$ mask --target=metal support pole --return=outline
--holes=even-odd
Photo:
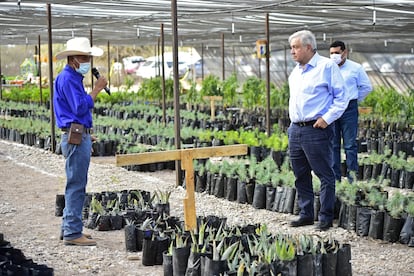
[[[173,35],[172,39],[173,57],[173,79],[174,85],[173,83],[174,99],[174,114],[175,136],[175,145],[176,149],[181,149],[180,122],[180,115],[179,88],[178,65],[178,33],[177,10],[177,0],[171,0],[171,7],[172,29]],[[181,170],[181,163],[178,159],[175,163],[176,175],[176,185],[182,185]]]
[[[162,120],[164,124],[165,127],[166,125],[166,96],[165,77],[165,69],[162,65],[162,107],[163,115]],[[162,64],[164,65],[165,61],[164,60],[164,25],[165,24],[161,23],[161,50]]]
[[[40,102],[41,106],[43,104],[42,87],[42,81],[41,64],[41,38],[39,34],[38,37],[38,68],[39,86]]]
[[[93,44],[93,32],[91,27],[90,32],[90,45],[92,48]],[[93,89],[94,85],[94,77],[92,73],[92,70],[91,71],[91,75],[90,73],[91,79],[91,90]],[[91,68],[93,68],[94,64],[93,66],[93,57],[91,60]]]
[[[55,135],[55,118],[54,114],[53,95],[53,63],[52,42],[52,32],[51,11],[51,5],[49,2],[47,5],[48,31],[48,58],[49,74],[49,78],[50,100],[50,113],[51,135],[51,152],[55,152],[56,148]]]
[[[202,62],[201,67],[201,78],[203,82],[204,78],[204,45],[202,42],[201,47],[201,64]]]
[[[161,70],[165,70],[161,68],[165,67],[164,66],[163,58],[164,57],[159,57],[161,56],[160,43],[160,37],[158,37],[157,40],[157,51],[158,61],[159,59],[160,58],[161,58],[160,65],[161,66],[157,66],[158,72],[157,71],[157,76],[161,76]]]
[[[267,12],[266,17],[266,98],[267,102],[266,109],[266,119],[267,135],[270,136],[271,134],[270,110],[270,46],[269,48],[270,43],[269,24],[269,15]]]
[[[225,55],[224,38],[224,33],[222,33],[221,36],[221,40],[222,56],[222,81],[226,80],[225,79]]]
[[[289,78],[288,71],[287,56],[287,48],[285,44],[284,47],[284,70],[285,78],[285,82],[288,82],[288,76]]]
[[[107,44],[107,69],[108,85],[109,89],[111,86],[111,79],[110,70],[111,66],[110,61],[111,57],[110,50],[110,43],[108,39]]]

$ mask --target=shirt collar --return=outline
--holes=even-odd
[[[299,64],[299,68],[300,68],[304,71],[308,70],[309,66],[314,67],[316,67],[317,62],[319,58],[320,57],[318,53],[316,52],[313,56],[308,62],[309,63],[305,64],[302,68]]]
[[[308,63],[310,66],[315,67],[316,67],[317,62],[319,58],[320,57],[318,53],[316,52]]]

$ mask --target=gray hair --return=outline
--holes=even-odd
[[[302,30],[294,33],[288,38],[289,45],[293,39],[298,38],[299,38],[303,46],[304,45],[311,45],[312,48],[315,52],[317,48],[316,39],[314,35],[311,31],[306,30]]]

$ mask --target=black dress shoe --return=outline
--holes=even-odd
[[[312,225],[314,224],[314,220],[311,218],[299,218],[299,219],[291,221],[290,224],[290,226],[295,227],[305,226],[308,225]]]
[[[320,221],[320,222],[316,227],[317,230],[324,231],[328,230],[329,228],[333,226],[332,222],[324,221]]]

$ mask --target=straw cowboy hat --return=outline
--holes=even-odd
[[[76,37],[78,38],[73,38],[67,41],[66,48],[67,49],[56,54],[56,59],[62,59],[69,56],[80,55],[96,56],[100,56],[103,54],[103,50],[100,48],[94,46],[92,47],[90,46],[90,42],[88,38],[82,37]]]

